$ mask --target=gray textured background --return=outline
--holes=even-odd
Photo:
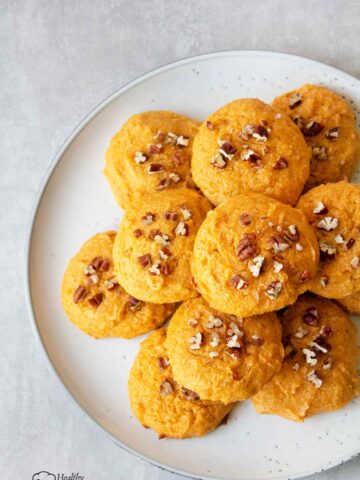
[[[203,0],[193,1],[151,0],[96,1],[8,0],[0,0],[0,142],[1,146],[0,193],[0,234],[1,256],[0,292],[1,310],[0,334],[0,470],[2,479],[31,480],[32,474],[42,469],[57,472],[80,472],[86,480],[135,479],[165,480],[182,478],[156,468],[122,450],[93,428],[70,403],[61,387],[49,373],[31,330],[23,297],[22,277],[24,240],[30,211],[43,177],[54,155],[73,128],[93,107],[116,89],[141,74],[166,63],[195,54],[228,49],[264,49],[298,54],[330,64],[360,78],[360,0],[267,0]],[[360,477],[360,458],[315,477],[321,480],[354,480]]]

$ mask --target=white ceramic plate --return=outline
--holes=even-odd
[[[144,429],[132,416],[127,397],[127,376],[142,337],[129,341],[117,339],[95,341],[80,332],[67,319],[60,306],[59,292],[62,275],[68,261],[86,239],[96,232],[116,228],[122,215],[102,174],[104,155],[109,140],[131,114],[152,109],[170,109],[201,120],[229,100],[241,97],[258,97],[269,102],[277,95],[307,82],[326,85],[349,99],[355,108],[360,104],[360,82],[346,74],[328,66],[299,57],[267,52],[238,52],[210,54],[183,60],[161,68],[143,76],[117,92],[94,110],[72,134],[56,157],[37,202],[28,241],[27,292],[34,330],[41,340],[49,364],[78,406],[105,432],[124,448],[156,464],[172,471],[195,477],[246,480],[298,477],[323,470],[347,460],[360,452],[360,399],[337,413],[318,415],[301,425],[272,416],[257,416],[249,402],[239,403],[227,424],[204,438],[159,441],[153,431]]]

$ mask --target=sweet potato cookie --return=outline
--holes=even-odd
[[[316,273],[319,256],[316,238],[303,213],[299,210],[260,194],[237,195],[224,202],[209,214],[199,230],[195,241],[192,271],[199,291],[212,307],[224,312],[241,316],[249,316],[276,310],[294,302],[299,294],[304,292],[308,287],[309,281]]]
[[[183,189],[181,190],[169,190],[156,194],[132,209],[127,211],[116,238],[113,251],[115,268],[115,273],[120,284],[132,295],[141,300],[157,303],[166,303],[180,301],[197,296],[191,277],[190,265],[195,235],[211,206],[207,199],[193,190]]]
[[[326,88],[321,86],[306,84],[299,88],[278,97],[273,101],[273,106],[287,113],[302,131],[305,139],[312,151],[312,157],[310,169],[310,176],[306,184],[306,190],[320,184],[330,182],[336,182],[351,176],[354,171],[360,155],[360,141],[355,122],[355,116],[350,106],[345,100]]]
[[[356,314],[360,315],[360,291],[358,291],[344,298],[340,299],[336,300],[344,309],[350,313]]]
[[[257,99],[240,99],[227,104],[209,117],[201,126],[194,140],[192,162],[192,170],[194,181],[213,204],[217,205],[228,198],[241,193],[256,192],[262,193],[286,203],[295,204],[309,175],[310,151],[298,129],[286,115]]]
[[[166,346],[176,381],[197,392],[201,398],[226,403],[247,399],[256,393],[276,373],[280,371],[283,357],[283,349],[281,341],[281,327],[275,312],[243,319],[221,313],[209,307],[203,298],[199,297],[182,303],[169,324]]]
[[[166,329],[161,329],[150,334],[146,340],[141,343],[140,350],[131,369],[128,384],[129,399],[133,413],[145,427],[149,427],[156,431],[161,438],[166,437],[181,438],[204,435],[217,427],[232,408],[232,405],[224,405],[219,402],[212,402],[200,400],[198,395],[194,392],[177,384],[174,380],[165,345]]]
[[[99,233],[90,238],[70,261],[64,275],[61,290],[61,297],[64,310],[71,321],[82,331],[96,338],[109,337],[116,337],[131,338],[144,333],[163,324],[168,317],[174,310],[174,304],[158,305],[143,302],[127,294],[114,277],[112,255],[112,250],[116,232],[109,232]]]
[[[359,290],[360,280],[360,186],[342,181],[335,184],[321,185],[311,190],[301,197],[297,206],[303,210],[309,222],[314,228],[319,244],[321,261],[319,270],[315,278],[310,281],[308,289],[326,298],[343,298]]]
[[[182,188],[193,184],[190,174],[190,164],[193,139],[198,129],[198,123],[185,116],[167,111],[149,111],[132,116],[112,139],[106,154],[106,165],[104,171],[119,205],[126,209],[142,200],[145,194],[150,194],[170,188]]]
[[[286,356],[281,371],[270,380],[251,400],[258,413],[269,413],[278,415],[291,420],[301,421],[310,416],[318,413],[338,410],[351,401],[359,392],[359,381],[357,371],[357,362],[358,352],[356,342],[356,329],[341,308],[330,301],[325,299],[303,296],[283,314],[283,338]]]

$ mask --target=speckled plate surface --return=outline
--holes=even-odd
[[[127,450],[171,471],[195,477],[245,480],[295,478],[324,470],[360,453],[360,398],[338,413],[318,415],[299,425],[273,416],[257,416],[248,401],[236,407],[228,423],[206,437],[179,441],[158,439],[151,430],[145,430],[132,416],[127,397],[127,376],[141,338],[130,341],[116,339],[95,341],[76,330],[64,315],[60,305],[59,292],[62,275],[67,262],[85,240],[96,232],[117,227],[122,215],[102,174],[104,153],[110,138],[131,114],[150,109],[168,109],[201,119],[228,101],[240,97],[257,97],[269,102],[277,95],[307,82],[324,84],[345,96],[356,110],[360,104],[360,82],[346,74],[330,67],[303,58],[267,52],[225,52],[190,58],[161,68],[143,76],[117,92],[94,110],[71,135],[55,159],[38,199],[31,225],[28,243],[27,283],[26,289],[34,330],[41,342],[49,364],[76,403],[95,424]],[[359,170],[353,179],[360,180]]]

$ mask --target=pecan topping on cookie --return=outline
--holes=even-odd
[[[312,370],[306,377],[306,380],[314,384],[316,388],[317,389],[321,387],[323,382],[322,383],[322,379],[319,376],[316,370]]]
[[[80,285],[76,290],[73,297],[73,301],[76,305],[78,303],[85,298],[88,292],[86,288],[84,286]]]
[[[168,177],[172,182],[176,183],[180,182],[181,178],[177,173],[171,172]]]
[[[128,300],[128,304],[131,311],[136,311],[140,310],[143,304],[143,302],[139,300],[134,297],[129,295]]]
[[[287,230],[283,232],[283,237],[284,235],[285,240],[292,242],[297,242],[299,239],[299,232],[296,225],[290,225]]]
[[[116,278],[114,277],[110,279],[104,281],[104,285],[107,290],[111,291],[115,289],[115,288],[119,286],[119,284]]]
[[[309,332],[300,326],[297,330],[294,335],[295,337],[301,339],[307,335],[308,333]]]
[[[206,127],[210,130],[213,130],[214,129],[214,125],[211,121],[207,121],[206,123]]]
[[[168,248],[164,247],[160,249],[159,254],[159,255],[162,260],[166,260],[171,257],[171,253]]]
[[[220,335],[216,332],[212,332],[211,335],[211,340],[209,344],[210,344],[210,346],[214,348],[218,346],[220,342]]]
[[[143,233],[141,229],[136,229],[133,231],[133,235],[137,238],[140,238],[138,237],[142,236]]]
[[[265,143],[267,140],[269,136],[269,134],[268,129],[261,125],[258,125],[253,127],[252,137],[259,143]]]
[[[173,166],[176,167],[178,167],[183,164],[180,153],[179,152],[175,152],[173,156],[171,161]]]
[[[357,269],[359,265],[359,258],[358,256],[354,256],[351,260],[350,263],[351,267],[355,269]]]
[[[303,322],[310,326],[317,326],[318,322],[318,312],[316,308],[315,307],[311,307],[305,311],[303,315]]]
[[[139,256],[138,259],[139,264],[144,268],[148,266],[151,262],[151,258],[150,254],[144,254],[146,255]]]
[[[211,161],[211,164],[215,167],[220,169],[224,169],[226,167],[227,163],[226,159],[218,152],[215,156]]]
[[[338,226],[338,220],[339,219],[328,216],[329,217],[325,217],[318,222],[317,227],[324,230],[329,231],[336,229]]]
[[[327,160],[328,158],[327,148],[323,146],[312,146],[312,157],[318,160]]]
[[[324,241],[320,241],[319,243],[320,253],[320,257],[322,261],[334,259],[336,254],[336,248],[330,245],[326,242]]]
[[[241,159],[245,161],[248,161],[252,166],[261,167],[262,165],[261,157],[251,149],[248,149],[241,155]]]
[[[300,283],[303,283],[307,281],[311,278],[311,276],[310,272],[306,269],[305,269],[300,273],[299,277]]]
[[[223,321],[219,318],[212,315],[210,315],[207,322],[206,327],[210,329],[221,327],[223,325]]]
[[[185,221],[189,220],[192,216],[192,211],[184,205],[180,206],[180,211],[183,216],[183,217]]]
[[[248,283],[247,281],[243,279],[240,275],[236,274],[230,278],[230,285],[236,289],[240,290],[243,289],[247,288],[249,284]]]
[[[254,345],[258,346],[262,346],[264,343],[264,339],[257,335],[253,335],[249,338],[248,342]]]
[[[325,275],[320,278],[319,282],[321,286],[326,287],[326,285],[327,285],[329,281],[329,277],[326,275]]]
[[[296,92],[290,97],[289,102],[289,108],[292,109],[296,108],[298,106],[302,103],[302,98],[300,93]]]
[[[161,275],[161,269],[160,262],[155,262],[154,265],[153,263],[149,269],[149,273],[152,275],[157,275],[157,276]]]
[[[163,217],[166,220],[172,221],[176,221],[177,219],[177,212],[173,211],[166,211],[168,212],[164,212]]]
[[[338,244],[345,244],[345,240],[343,236],[340,234],[338,234],[334,237],[334,241]]]
[[[353,238],[349,238],[351,239],[347,240],[344,246],[346,251],[350,250],[355,243],[355,240]]]
[[[266,265],[266,260],[264,256],[259,255],[255,257],[254,257],[250,263],[248,264],[248,268],[254,277],[258,277],[264,270]]]
[[[306,363],[312,366],[316,365],[317,363],[316,353],[314,351],[307,348],[304,348],[302,351],[305,357],[305,359]]]
[[[273,269],[274,267],[274,272],[277,273],[278,273],[283,269],[284,265],[282,263],[275,261],[274,260]]]
[[[339,131],[340,131],[339,127],[335,127],[330,129],[326,132],[325,137],[330,140],[334,140],[338,138],[339,136]]]
[[[88,303],[94,308],[98,308],[98,306],[102,303],[103,299],[103,295],[102,293],[98,293],[92,297],[89,300],[88,298]]]
[[[265,292],[268,297],[273,300],[277,298],[281,292],[283,287],[283,286],[282,282],[278,281],[273,281],[266,287]]]
[[[190,401],[194,401],[200,399],[200,396],[195,392],[185,387],[181,387],[181,392],[182,390],[183,395],[186,399]]]
[[[192,318],[188,320],[188,324],[192,327],[194,327],[198,325],[198,321],[196,319]]]
[[[89,276],[88,277],[87,281],[89,286],[93,286],[99,283],[99,277],[96,273]]]
[[[168,357],[159,357],[158,360],[159,369],[162,371],[166,369],[170,364],[169,359]]]
[[[293,121],[298,128],[302,130],[304,127],[305,121],[303,117],[300,116],[296,116],[292,118]]]
[[[173,388],[170,382],[166,380],[162,382],[160,386],[160,392],[161,396],[165,397],[173,393]]]
[[[288,166],[288,161],[283,157],[279,157],[276,161],[273,167],[273,168],[277,170],[286,169]]]
[[[239,258],[240,262],[248,259],[252,257],[257,253],[256,236],[255,234],[251,233],[250,234],[246,234],[240,241],[235,253]]]
[[[322,201],[318,201],[316,205],[313,210],[313,213],[318,214],[324,214],[328,213],[328,209],[324,204]]]
[[[200,349],[200,347],[203,341],[203,336],[201,332],[197,332],[194,336],[190,337],[189,341],[191,350],[196,350]]]
[[[317,339],[316,339],[310,343],[310,346],[316,350],[322,353],[328,353],[331,349],[331,345],[326,342],[322,337],[317,337]]]
[[[160,164],[153,163],[149,165],[148,170],[148,174],[156,174],[161,173],[165,171],[165,167],[161,164]]]
[[[158,184],[157,185],[156,190],[158,191],[162,191],[169,187],[169,179],[167,178],[163,178],[165,179],[160,180]]]
[[[169,236],[165,234],[164,234],[158,230],[151,230],[149,236],[150,238],[154,240],[158,243],[163,246],[168,246],[170,242]]]
[[[310,137],[318,135],[323,129],[324,127],[325,126],[313,120],[309,122],[308,122],[302,130],[304,136],[306,137]]]
[[[245,226],[251,224],[252,220],[251,216],[247,213],[242,213],[241,215],[240,213],[239,219],[240,225]]]
[[[148,156],[145,153],[141,152],[135,152],[134,160],[136,164],[140,164],[146,162],[148,160]]]
[[[285,236],[280,235],[276,235],[269,238],[268,241],[269,246],[271,247],[274,252],[274,253],[278,254],[284,251],[290,247],[290,246],[284,237]]]
[[[188,146],[189,142],[189,137],[184,137],[186,136],[179,135],[177,139],[176,145],[181,148]]]
[[[182,236],[188,236],[189,232],[189,227],[186,223],[182,222],[179,222],[175,228],[174,231],[175,235]]]
[[[163,149],[162,144],[150,144],[149,149],[150,153],[153,154],[159,154],[161,153]]]
[[[236,153],[237,151],[237,149],[231,145],[232,144],[226,141],[220,140],[219,139],[220,150],[219,148],[219,153],[220,153],[222,157],[224,157],[229,160],[231,160]]]

